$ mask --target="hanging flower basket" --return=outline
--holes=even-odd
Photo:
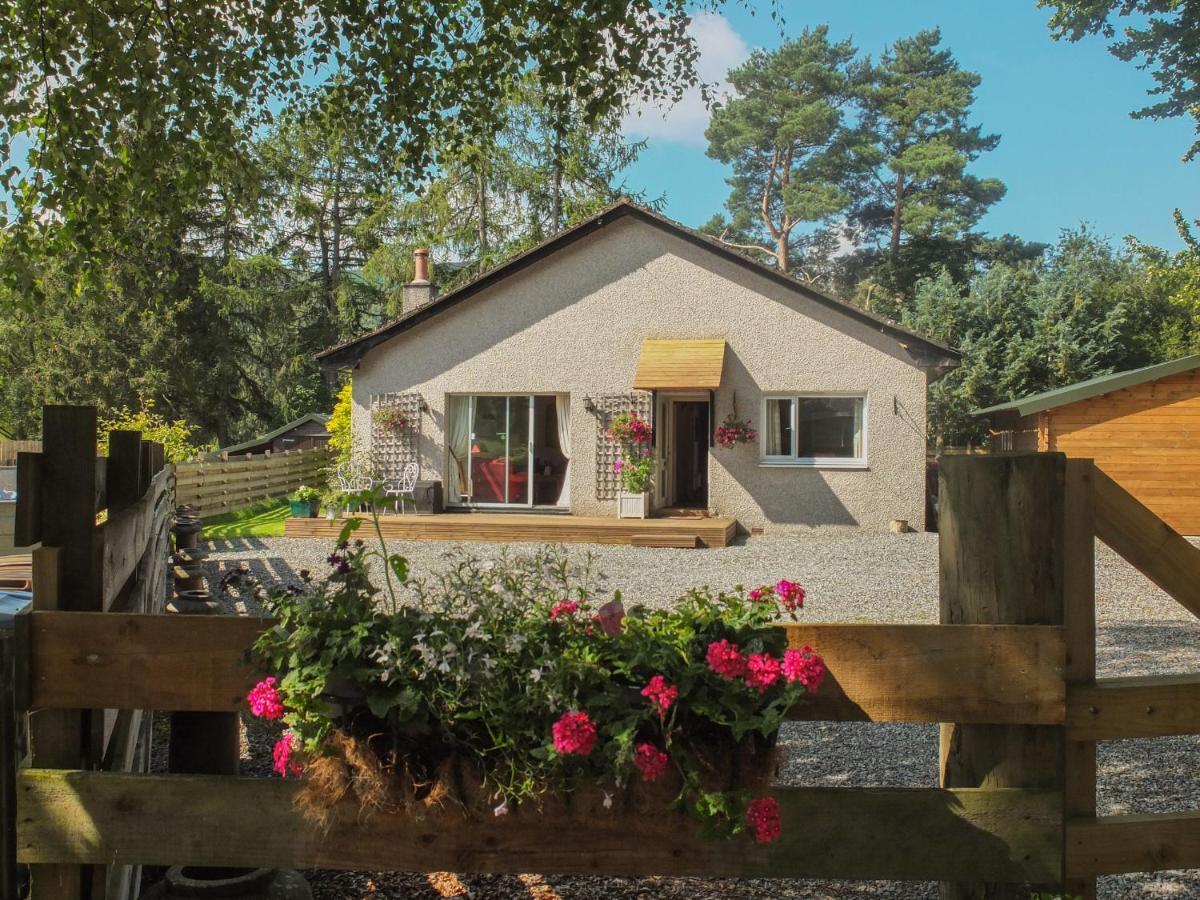
[[[740,444],[753,444],[758,442],[758,432],[751,427],[752,423],[750,419],[742,420],[736,417],[736,413],[731,413],[716,429],[714,433],[714,442],[721,447],[728,449]]]
[[[372,417],[374,423],[381,429],[395,433],[400,433],[407,425],[407,418],[399,407],[390,406],[376,408]]]
[[[764,844],[780,835],[779,805],[766,793],[776,767],[775,736],[789,708],[820,687],[825,665],[810,648],[789,648],[785,630],[773,626],[781,613],[797,613],[804,591],[793,581],[725,594],[698,588],[667,609],[626,612],[619,598],[598,595],[590,563],[579,565],[559,547],[487,564],[461,551],[450,568],[455,575],[410,582],[404,558],[347,541],[348,525],[322,579],[307,579],[303,587],[265,589],[248,577],[228,585],[261,598],[281,624],[258,639],[256,661],[270,674],[246,697],[252,714],[288,726],[274,753],[277,773],[304,779],[299,805],[312,820],[326,820],[344,799],[354,799],[366,814],[504,816],[527,804],[546,818],[627,812],[668,817],[689,813],[713,836],[747,835]],[[380,571],[389,574],[385,591],[372,582]],[[340,683],[336,704],[327,694]],[[338,623],[355,622],[353,635]]]

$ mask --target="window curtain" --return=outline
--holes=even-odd
[[[450,463],[446,475],[446,501],[452,503],[460,503],[468,484],[469,445],[470,413],[470,399],[466,397],[450,397],[447,406],[447,446],[450,456]]]
[[[765,427],[763,436],[766,455],[782,455],[782,440],[780,416],[780,400],[768,400],[766,404]]]
[[[567,458],[560,494],[556,504],[561,507],[570,507],[571,471],[570,402],[570,395],[563,394],[555,395],[557,427],[560,452]]]

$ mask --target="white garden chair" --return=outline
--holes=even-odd
[[[384,497],[395,497],[396,512],[404,513],[404,500],[411,500],[416,508],[416,499],[415,492],[419,475],[419,464],[411,461],[404,466],[398,478],[386,481],[384,485]]]

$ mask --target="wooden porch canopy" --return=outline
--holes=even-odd
[[[725,351],[725,340],[720,338],[679,340],[663,339],[644,339],[633,386],[637,390],[695,389],[714,390],[720,385]]]

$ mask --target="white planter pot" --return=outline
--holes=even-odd
[[[647,518],[649,509],[649,492],[629,493],[622,491],[618,494],[617,518],[630,518],[643,519]]]

